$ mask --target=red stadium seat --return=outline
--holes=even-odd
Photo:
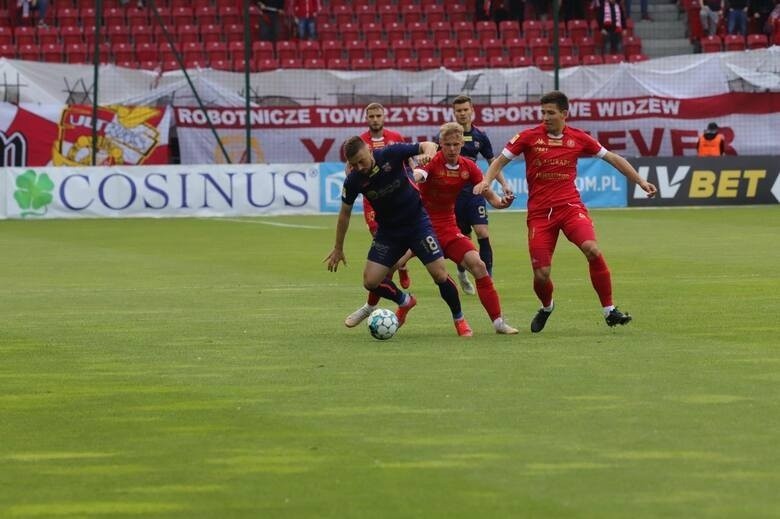
[[[741,35],[734,34],[730,34],[723,37],[723,42],[725,51],[742,51],[746,49],[746,44],[745,37]]]
[[[395,68],[396,64],[394,59],[390,58],[379,58],[372,61],[375,69],[391,69]]]
[[[574,40],[576,44],[577,50],[577,55],[581,57],[587,55],[596,55],[596,45],[593,39],[589,37],[585,37],[578,40]]]
[[[450,22],[441,21],[430,24],[430,31],[432,35],[434,40],[447,39],[452,37],[452,27]]]
[[[60,30],[60,34],[62,41],[66,48],[72,45],[83,43],[85,41],[84,38],[82,27],[72,26],[67,27],[62,27]]]
[[[533,20],[524,20],[522,24],[522,34],[525,39],[530,41],[535,38],[539,38],[543,36],[543,27],[540,21],[531,19]]]
[[[298,51],[301,58],[305,60],[317,58],[321,57],[320,45],[319,41],[313,40],[300,40],[298,43]]]
[[[114,58],[116,62],[135,61],[136,57],[134,45],[127,43],[119,43],[114,45],[113,46],[113,52]]]
[[[270,71],[275,70],[280,68],[279,60],[273,59],[256,59],[254,62],[255,70],[262,72],[263,71]],[[238,64],[234,58],[234,66],[239,65],[242,60],[238,60]],[[241,67],[236,67],[240,70],[243,70],[243,66]]]
[[[460,42],[457,40],[442,40],[438,42],[439,54],[442,59],[443,64],[445,59],[454,57],[457,58],[458,56],[458,51],[460,47]]]
[[[157,45],[152,43],[143,43],[136,46],[136,56],[139,61],[151,61],[159,59],[159,53]]]
[[[411,23],[420,22],[423,20],[423,12],[419,5],[409,4],[399,6],[399,10],[401,18],[407,23]]]
[[[649,59],[647,55],[641,54],[633,54],[628,56],[628,62],[631,63],[635,63],[639,62],[646,61]]]
[[[599,65],[603,64],[603,60],[602,56],[598,55],[590,54],[580,56],[581,63],[584,65]]]
[[[225,60],[220,59],[216,60],[210,60],[210,67],[215,70],[228,71],[232,70],[232,62],[229,60]]]
[[[570,55],[560,56],[559,66],[562,68],[569,67],[577,66],[580,64],[579,60],[576,56]]]
[[[476,31],[472,22],[468,21],[461,21],[453,23],[453,31],[456,39],[464,39],[475,38],[476,34]]]
[[[331,8],[333,18],[336,24],[340,26],[349,23],[353,22],[353,10],[350,6],[344,5],[336,5]]]
[[[350,69],[357,71],[364,71],[373,70],[373,64],[371,59],[363,57],[361,57],[350,60]]]
[[[446,6],[446,11],[447,19],[451,22],[456,22],[463,21],[467,20],[468,16],[466,4],[461,2],[454,2]]]
[[[64,53],[64,49],[62,44],[56,43],[50,43],[42,45],[41,56],[43,61],[48,62],[56,62],[58,63],[63,62]]]
[[[349,61],[345,59],[339,58],[332,58],[327,60],[327,68],[333,70],[349,70]]]
[[[722,48],[722,41],[719,35],[709,35],[704,37],[700,40],[701,48],[702,53],[721,52]]]
[[[280,67],[284,69],[303,69],[303,61],[299,58],[284,58],[279,60]]]
[[[62,6],[57,6],[56,11],[56,16],[57,22],[60,27],[71,26],[78,26],[78,9],[73,7],[69,5],[64,5]]]
[[[494,56],[489,59],[489,68],[511,68],[511,62],[509,58],[505,56]]]
[[[532,58],[535,59],[542,56],[546,56],[550,54],[550,45],[547,39],[548,38],[539,37],[529,40],[528,42]]]
[[[366,47],[366,43],[361,40],[357,39],[355,40],[349,40],[344,42],[344,46],[347,57],[349,60],[353,60],[357,58],[368,58],[368,52]]]
[[[33,45],[36,43],[36,31],[35,27],[29,26],[17,26],[14,32],[15,42],[18,46]]]
[[[10,59],[16,59],[16,46],[13,44],[0,44],[0,57],[4,57]]]
[[[380,24],[371,22],[373,23],[367,23],[362,25],[362,32],[364,40],[373,40],[384,39],[383,35],[384,31],[383,27]]]
[[[461,53],[464,58],[468,58],[480,56],[482,55],[482,50],[480,41],[476,39],[466,39],[461,41]]]
[[[390,53],[390,48],[388,44],[385,40],[381,39],[371,40],[365,42],[367,49],[370,54],[371,58],[377,58],[388,57]]]
[[[196,42],[200,41],[199,29],[197,26],[188,24],[183,24],[175,27],[178,42],[181,43]]]
[[[420,61],[436,56],[437,48],[436,44],[432,40],[426,39],[422,39],[414,42],[414,47],[415,53],[417,57]],[[441,65],[439,60],[439,64],[436,68]]]
[[[221,27],[217,25],[213,24],[208,24],[206,25],[201,25],[200,30],[201,40],[205,43],[216,41],[223,41],[223,31]]]
[[[625,56],[622,54],[606,54],[603,56],[604,64],[617,64],[621,63],[625,61]]]
[[[276,42],[276,56],[282,66],[285,65],[281,62],[284,60],[294,59],[298,57],[298,50],[296,42],[292,40],[281,40]]]
[[[252,43],[252,56],[256,59],[274,59],[274,50],[272,42],[268,41],[256,41]],[[243,52],[244,46],[243,42],[231,42],[229,45],[229,52],[234,57],[243,57]]]
[[[642,50],[642,45],[640,37],[627,35],[623,37],[622,42],[625,55],[628,56],[634,54],[640,54]]]
[[[411,40],[422,39],[427,38],[431,31],[429,27],[426,23],[422,22],[414,22],[406,24],[407,33],[408,33]]]
[[[560,37],[559,40],[559,54],[562,56],[573,56],[573,39],[566,37]]]
[[[444,5],[438,4],[431,4],[423,7],[424,18],[429,24],[442,21],[446,21],[447,13]]]
[[[496,29],[496,23],[492,21],[477,21],[475,24],[476,38],[483,40],[490,38],[497,38],[498,36]]]
[[[210,25],[214,25],[218,24],[218,13],[215,7],[211,6],[200,6],[195,9],[194,15],[197,25],[202,26]]]
[[[37,32],[38,43],[41,45],[54,44],[59,43],[60,38],[58,29],[55,27],[38,27]]]
[[[554,69],[554,61],[552,57],[547,55],[538,56],[534,57],[534,65],[540,69],[549,71]]]
[[[442,59],[442,66],[448,70],[456,71],[465,70],[465,65],[464,60],[458,57],[447,57]]]
[[[512,38],[508,40],[503,40],[506,48],[507,55],[511,58],[514,56],[525,56],[527,47],[527,41],[523,38]]]
[[[574,19],[568,21],[567,26],[567,34],[573,41],[577,42],[589,35],[589,30],[588,21],[581,19]]]
[[[326,60],[341,58],[343,53],[343,47],[341,42],[337,40],[325,40],[321,41],[321,45],[322,57]]]
[[[505,40],[511,38],[520,38],[521,35],[520,26],[518,22],[514,20],[506,20],[499,22],[498,27],[499,33],[499,37]]]
[[[433,56],[429,56],[431,57],[418,58],[418,63],[420,70],[424,70],[437,69],[441,67],[441,62],[440,58]]]
[[[13,42],[13,32],[12,28],[8,26],[0,25],[0,45],[11,45]]]
[[[496,38],[492,38],[483,41],[481,45],[484,50],[486,57],[490,59],[494,57],[503,56],[504,54],[504,48],[505,46],[502,40]]]
[[[304,60],[304,68],[313,70],[318,69],[326,69],[326,63],[324,59],[320,58],[313,58],[311,59]]]
[[[344,42],[351,40],[359,40],[361,31],[359,25],[352,23],[344,23],[339,26],[339,30],[340,34],[339,39]]]
[[[209,62],[213,63],[216,61],[223,61],[228,62],[228,58],[229,56],[227,44],[223,42],[211,42],[204,44],[207,57]]]
[[[243,17],[242,10],[235,6],[228,5],[226,6],[222,6],[218,8],[218,13],[220,21],[223,25],[230,25],[234,24],[241,25]]]
[[[109,7],[105,8],[105,3],[104,6],[104,13],[103,17],[105,25],[109,26],[114,25],[126,25],[125,12],[124,8],[114,7]]]
[[[482,56],[470,56],[465,59],[466,70],[476,70],[481,69],[488,68],[488,61],[486,57]]]
[[[65,60],[69,63],[86,63],[88,60],[88,53],[86,44],[82,43],[75,43],[77,44],[64,45],[65,53]]]
[[[396,61],[396,68],[403,71],[416,71],[419,69],[418,64],[418,60],[414,58],[403,58]]]
[[[379,20],[381,24],[386,26],[390,24],[397,23],[399,20],[398,14],[398,10],[396,6],[389,3],[378,4]]]
[[[333,24],[327,23],[317,24],[317,31],[319,40],[339,40],[341,36],[337,26]]]
[[[354,14],[356,17],[359,24],[363,25],[371,23],[375,23],[378,19],[378,14],[372,5],[366,4],[362,4],[354,6]]]
[[[518,68],[525,67],[529,67],[533,65],[533,61],[529,57],[522,55],[518,55],[514,56],[510,56],[510,60],[512,67],[516,67]]]
[[[406,28],[404,24],[396,22],[390,22],[389,24],[385,24],[385,28],[387,35],[387,39],[391,42],[395,40],[404,39],[406,38]]]
[[[17,45],[17,50],[19,60],[34,61],[40,61],[40,49],[38,45],[33,43],[34,44],[29,44]]]
[[[391,46],[393,53],[393,55],[396,60],[406,58],[410,58],[413,54],[413,50],[412,41],[407,39],[400,39],[398,40],[394,40],[391,42]],[[417,40],[420,41],[427,41],[425,40]]]
[[[747,37],[747,49],[753,49],[766,48],[769,44],[767,36],[764,34],[749,34]]]

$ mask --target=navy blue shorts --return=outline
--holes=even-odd
[[[460,193],[456,201],[455,211],[457,224],[460,230],[463,234],[468,236],[471,232],[472,226],[481,224],[488,225],[488,215],[485,198],[481,195],[477,195]]]
[[[387,229],[380,224],[368,253],[367,259],[391,268],[410,248],[425,266],[443,256],[443,252],[427,214],[415,224],[411,224],[399,229]]]

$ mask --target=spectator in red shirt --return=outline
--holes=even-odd
[[[651,197],[656,194],[656,187],[642,178],[626,159],[605,149],[599,142],[583,131],[566,125],[569,105],[567,97],[561,91],[551,91],[541,98],[542,124],[519,133],[509,141],[503,151],[490,165],[483,181],[474,188],[475,193],[484,191],[507,163],[524,154],[527,169],[526,176],[529,193],[527,218],[529,249],[534,277],[533,286],[542,306],[531,323],[531,332],[541,332],[554,308],[551,274],[552,257],[560,231],[582,251],[588,261],[591,281],[601,303],[606,323],[609,327],[628,324],[632,318],[615,308],[612,298],[611,274],[597,243],[593,223],[576,187],[577,159],[582,156],[597,156],[612,165],[630,181],[635,183]]]
[[[297,20],[298,32],[299,39],[316,39],[316,16],[321,8],[321,0],[294,0],[293,5],[293,14]]]

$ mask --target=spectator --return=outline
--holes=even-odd
[[[746,37],[747,33],[747,22],[748,0],[728,0],[728,34],[740,34]]]
[[[18,23],[25,25],[31,19],[31,15],[34,14],[37,16],[38,26],[43,28],[47,27],[45,19],[49,5],[49,0],[16,0]]]
[[[562,0],[561,7],[560,6],[562,20],[568,21],[576,19],[586,19],[585,4],[584,0]]]
[[[648,0],[640,0],[641,20],[653,21],[648,12]],[[631,18],[631,12],[632,0],[625,0],[625,15],[627,18]]]
[[[608,47],[611,54],[618,54],[621,52],[623,27],[625,26],[625,15],[620,3],[615,0],[606,0],[599,9],[599,24],[603,38],[603,53],[606,54]]]
[[[770,14],[764,28],[764,32],[769,35],[770,39],[775,32],[780,32],[780,0],[778,0],[775,4],[774,8]],[[775,27],[778,27],[778,30],[776,31]]]
[[[284,0],[265,0],[265,2],[259,2],[258,4],[261,10],[262,14],[260,30],[260,39],[268,41],[278,41],[280,30],[280,16],[284,15]]]
[[[297,21],[298,33],[299,39],[316,39],[316,16],[321,8],[321,0],[295,0],[293,6],[293,13]]]
[[[719,127],[715,122],[711,122],[699,138],[697,145],[697,153],[699,157],[717,156],[721,156],[725,155],[725,140],[719,132]]]
[[[723,13],[725,9],[724,0],[703,0],[700,11],[700,18],[703,30],[706,35],[712,36],[716,34]]]
[[[751,19],[755,21],[755,31],[750,32],[767,33],[766,28],[769,17],[775,7],[775,3],[774,0],[750,0],[749,5],[749,14]],[[767,34],[771,34],[770,30]]]

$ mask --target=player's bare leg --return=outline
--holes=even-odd
[[[408,273],[407,263],[413,255],[412,251],[408,250],[396,265],[398,271],[400,284],[403,289],[408,289],[411,284],[411,280]]]
[[[456,330],[459,336],[468,337],[473,335],[472,330],[464,318],[459,297],[457,288],[454,282],[447,272],[445,262],[443,258],[439,258],[427,264],[426,268],[436,284],[439,288],[440,294],[449,307],[451,312]]]
[[[587,240],[580,245],[580,248],[587,259],[589,264],[589,273],[593,287],[597,294],[601,303],[606,324],[611,327],[628,324],[632,319],[630,315],[617,309],[613,302],[612,295],[611,273],[595,240]]]
[[[344,322],[345,326],[351,328],[357,326],[362,322],[370,315],[372,311],[376,309],[380,300],[380,296],[373,291],[369,291],[366,303],[347,316]],[[408,251],[396,264],[390,271],[387,276],[392,281],[392,273],[402,264],[407,262],[413,255],[412,251]],[[406,289],[409,286],[404,286],[402,281],[401,286]]]
[[[499,297],[492,280],[483,261],[475,250],[470,250],[465,255],[461,263],[475,278],[477,292],[481,302],[493,324],[496,333],[501,334],[517,334],[518,330],[507,324],[502,315]]]

